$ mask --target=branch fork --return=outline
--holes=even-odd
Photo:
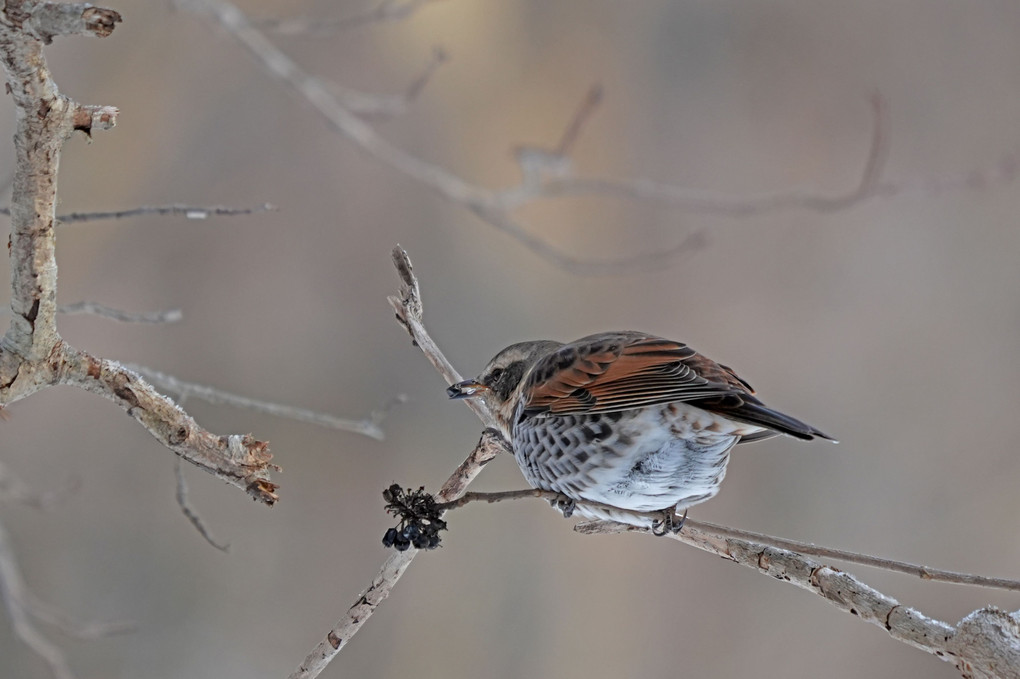
[[[47,67],[42,47],[58,35],[108,36],[121,19],[117,12],[82,3],[72,4],[23,0],[8,0],[0,11],[0,57],[18,116],[15,135],[16,165],[12,191],[10,252],[12,275],[11,324],[0,342],[0,407],[7,406],[44,388],[59,384],[79,387],[115,402],[161,443],[182,458],[245,491],[254,499],[270,506],[277,500],[276,485],[269,480],[271,454],[268,445],[247,434],[219,436],[205,430],[168,398],[160,394],[138,374],[113,361],[99,358],[64,343],[57,329],[57,272],[54,225],[59,158],[63,144],[77,129],[91,135],[92,131],[111,129],[117,122],[118,110],[111,106],[78,104],[60,93]]]

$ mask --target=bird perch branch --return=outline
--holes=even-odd
[[[1008,614],[991,607],[977,610],[955,626],[928,617],[865,585],[855,577],[785,547],[799,547],[825,557],[843,559],[913,574],[926,579],[937,579],[1011,589],[1020,588],[1020,582],[958,574],[797,543],[788,540],[690,521],[675,539],[811,591],[837,607],[887,630],[894,639],[910,644],[955,665],[967,677],[1020,677],[1020,613]],[[317,676],[361,628],[388,595],[418,552],[411,549],[389,556],[369,586],[292,674],[289,679],[310,679]],[[425,330],[420,287],[406,252],[399,247],[393,250],[393,261],[401,281],[399,295],[388,298],[398,321],[449,384],[461,378]],[[487,462],[508,447],[496,431],[487,428],[474,451],[446,482],[435,500],[452,506],[462,504],[467,487]],[[598,534],[652,531],[610,522],[586,522],[576,527],[581,534]],[[467,402],[489,428],[493,416],[479,400]],[[499,496],[546,497],[543,493],[532,491],[512,491]]]

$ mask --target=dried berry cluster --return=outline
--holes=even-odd
[[[441,513],[433,496],[422,487],[417,490],[404,489],[397,483],[383,491],[387,512],[400,519],[398,526],[387,530],[382,540],[384,547],[394,547],[399,551],[404,551],[413,545],[416,549],[434,549],[440,545],[439,531],[447,529],[447,523],[441,519]]]

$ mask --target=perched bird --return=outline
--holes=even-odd
[[[783,434],[804,440],[833,438],[805,423],[765,406],[754,394],[754,390],[730,368],[706,358],[684,344],[638,332],[598,333],[567,344],[551,341],[534,341],[514,344],[499,352],[476,379],[463,381],[448,388],[450,398],[480,398],[490,406],[524,476],[532,487],[559,493],[566,498],[559,506],[567,516],[574,508],[585,517],[610,519],[661,530],[680,530],[687,508],[715,496],[723,479],[730,451],[735,445]],[[660,513],[661,521],[633,513]]]

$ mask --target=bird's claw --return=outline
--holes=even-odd
[[[563,494],[559,494],[558,496],[550,501],[552,507],[562,512],[564,518],[570,518],[575,510],[576,508],[576,501]]]
[[[682,515],[678,515],[675,507],[663,511],[663,519],[653,521],[651,530],[654,536],[661,537],[670,534],[676,535],[680,533],[686,521],[688,510],[685,508]]]

